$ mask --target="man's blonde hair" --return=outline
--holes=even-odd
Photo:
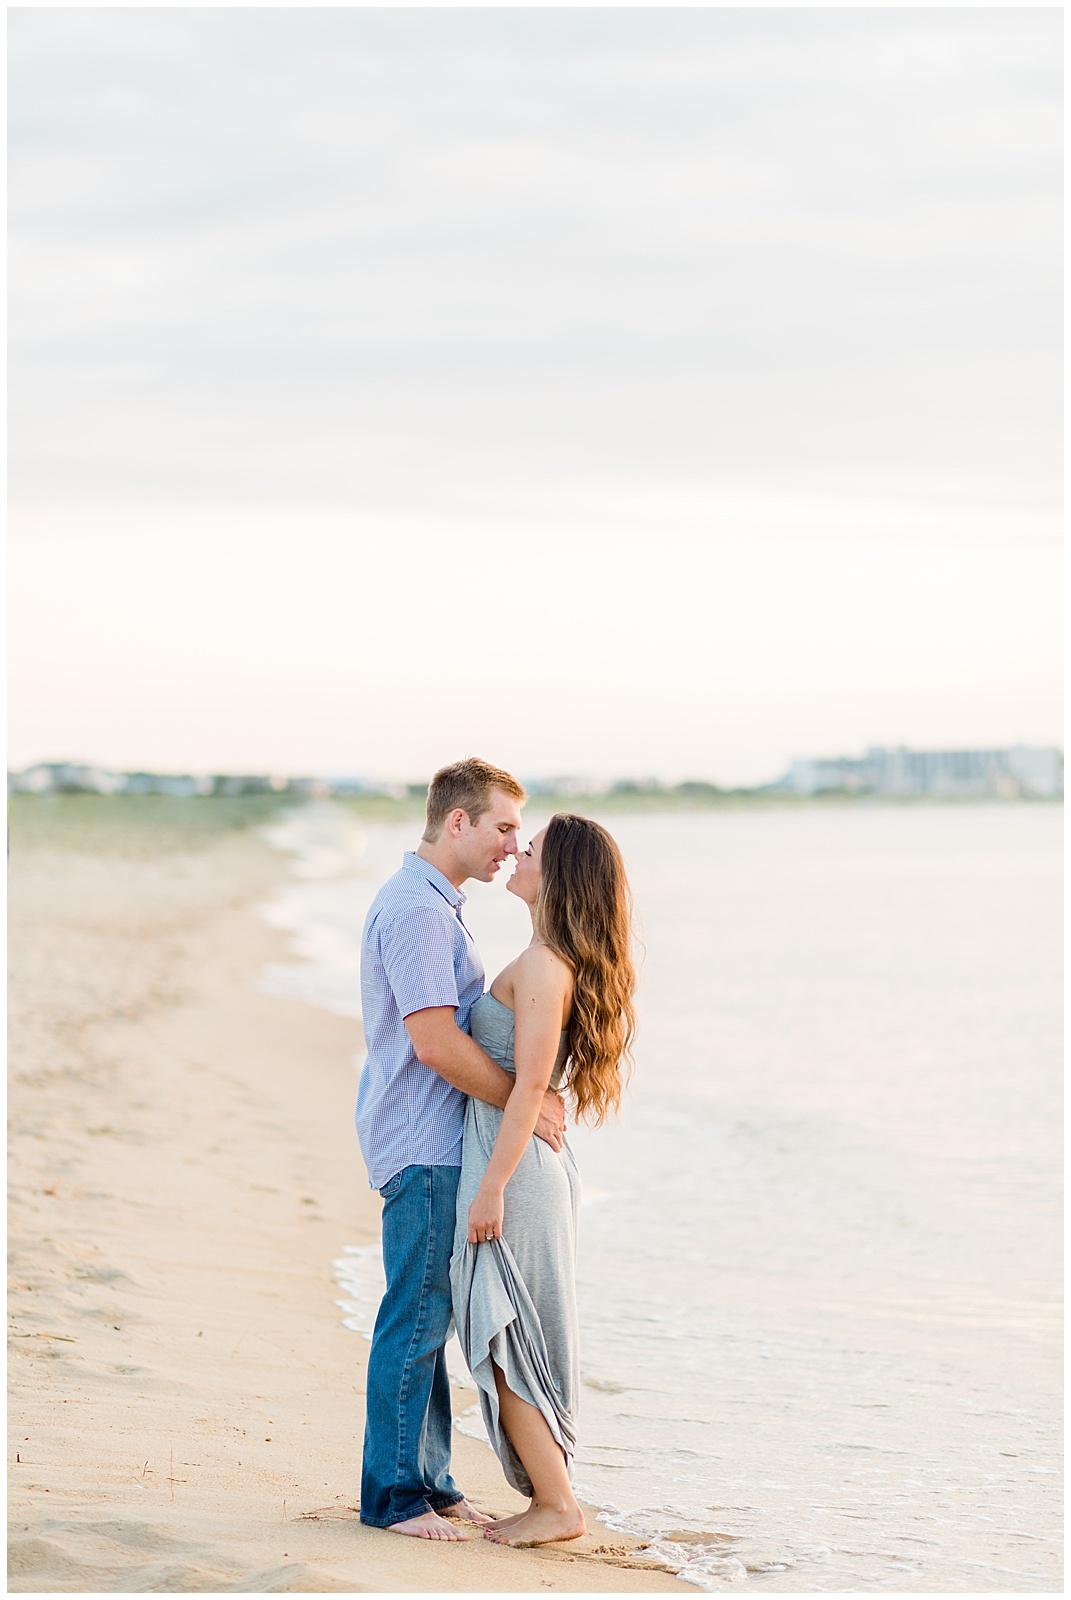
[[[475,757],[470,757],[439,769],[435,774],[428,789],[426,823],[423,840],[430,843],[437,839],[447,816],[455,809],[463,809],[473,825],[489,809],[493,792],[500,792],[522,803],[527,799],[523,786],[509,773]]]

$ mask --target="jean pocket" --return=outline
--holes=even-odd
[[[384,1201],[388,1201],[393,1198],[401,1187],[405,1168],[397,1173],[378,1191],[381,1197]]]

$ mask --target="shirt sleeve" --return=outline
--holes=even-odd
[[[431,907],[420,906],[407,909],[381,926],[379,939],[380,951],[386,977],[403,1018],[420,1010],[433,1007],[458,1007],[459,997],[454,962],[455,935],[450,914]]]

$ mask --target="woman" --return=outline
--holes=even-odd
[[[522,1546],[572,1539],[585,1533],[584,1517],[571,1488],[579,1382],[575,1266],[579,1174],[567,1144],[559,1154],[532,1134],[545,1089],[563,1084],[578,1115],[600,1124],[620,1103],[623,1060],[627,1059],[634,1027],[628,886],[619,850],[608,832],[590,819],[559,813],[519,856],[508,888],[530,906],[533,928],[532,942],[497,978],[472,1009],[471,1029],[474,1040],[518,1080],[504,1111],[472,1098],[467,1107],[451,1279],[456,1327],[470,1370],[477,1383],[485,1425],[509,1483],[531,1499],[526,1512],[495,1522],[484,1532],[496,1542]]]

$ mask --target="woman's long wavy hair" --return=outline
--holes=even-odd
[[[578,1116],[601,1125],[611,1110],[618,1112],[623,1088],[631,1069],[631,1046],[635,1029],[634,993],[635,972],[631,956],[631,898],[622,858],[616,842],[604,828],[588,818],[562,813],[551,818],[542,844],[540,888],[535,911],[535,926],[541,938],[571,967],[574,977],[572,1012],[568,1032],[569,1059],[566,1082]]]

